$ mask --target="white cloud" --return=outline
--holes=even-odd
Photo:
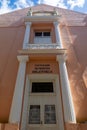
[[[31,0],[16,0],[16,2],[14,2],[14,4],[10,6],[9,4],[11,3],[11,0],[0,0],[0,5],[1,3],[0,8],[0,14],[2,14],[13,11],[14,10],[15,10],[27,7],[35,5],[33,4],[35,3]],[[15,7],[15,8],[12,7],[16,6]]]
[[[85,3],[85,0],[68,0],[67,3],[69,6],[70,4],[70,9],[75,9],[73,8],[77,6],[78,7],[83,7]]]
[[[67,7],[64,3],[65,0],[38,0],[38,4],[43,4],[41,3],[50,5],[54,6],[57,6],[63,8],[67,8]]]
[[[13,11],[14,10],[25,8],[31,6],[35,5],[34,4],[34,2],[35,0],[14,0],[16,1],[12,4],[14,5],[11,5],[11,0],[0,0],[0,14],[1,14]],[[68,9],[66,8],[74,9],[74,7],[79,7],[80,8],[84,6],[86,0],[36,0],[37,3],[38,4],[46,4],[59,7],[64,8],[65,8]]]
[[[11,0],[0,0],[1,5],[0,10],[0,14],[1,14],[12,11],[11,7],[9,7],[10,1]]]
[[[13,4],[15,5],[17,9],[25,8],[26,7],[33,6],[34,4],[35,3],[30,0],[18,0]]]

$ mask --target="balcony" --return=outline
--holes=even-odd
[[[27,43],[25,44],[24,45],[22,50],[19,50],[19,53],[22,54],[27,54],[25,53],[30,54],[56,54],[60,53],[58,54],[65,53],[65,50],[67,49],[59,47],[58,43],[44,43],[46,44],[36,43],[37,44],[34,43],[30,44],[32,43]]]
[[[37,44],[32,44],[28,43],[30,44],[25,44],[23,49],[36,50],[37,49],[41,50],[42,49],[60,49],[59,45],[55,43],[50,43],[52,44],[48,43],[43,44],[45,43],[42,44],[38,43],[39,44],[35,43]]]

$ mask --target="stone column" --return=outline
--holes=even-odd
[[[22,56],[17,56],[18,60],[20,63],[19,62],[19,67],[16,81],[14,93],[13,97],[12,104],[10,112],[9,121],[11,123],[19,123],[20,122],[21,112],[22,103],[23,95],[24,85],[25,77],[26,67],[26,63],[28,60],[28,56],[24,55],[20,55]]]
[[[29,95],[30,91],[29,93],[30,89],[30,83],[29,76],[27,76],[26,79],[25,89],[24,96],[23,107],[22,114],[21,125],[20,130],[27,130],[27,126],[28,120],[27,118],[28,118],[29,109],[28,111],[29,105]]]
[[[31,22],[25,22],[26,27],[24,39],[23,44],[23,49],[26,49],[26,44],[30,44],[29,43],[30,32]]]
[[[57,60],[59,64],[60,78],[61,83],[62,97],[63,101],[64,115],[65,122],[71,122],[75,123],[76,121],[75,113],[72,99],[70,87],[68,78],[67,69],[66,68],[64,55],[57,55]]]
[[[62,43],[61,43],[59,31],[58,22],[54,22],[55,31],[56,39],[56,43],[60,46],[58,47],[62,48]]]

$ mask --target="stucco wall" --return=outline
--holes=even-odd
[[[83,121],[87,120],[87,89],[85,85],[84,81],[82,77],[84,71],[87,65],[86,55],[87,55],[87,28],[87,15],[63,9],[58,8],[59,13],[63,16],[62,17],[60,23],[60,32],[62,40],[64,46],[67,50],[67,60],[66,62],[68,70],[69,78],[71,86],[72,93],[75,109],[76,117],[78,121]],[[28,8],[22,10],[7,14],[0,16],[0,60],[1,58],[0,67],[0,122],[7,122],[8,120],[11,103],[15,84],[18,67],[17,54],[18,56],[18,50],[22,48],[22,46],[24,35],[25,28],[24,21],[24,17],[27,13],[29,9]],[[40,5],[32,8],[35,10],[49,10],[51,11],[55,9],[53,8],[55,7],[42,5],[41,7]]]
[[[87,124],[82,123],[84,124],[78,124],[66,123],[65,126],[66,130],[87,130]]]
[[[8,120],[10,108],[13,94],[16,78],[18,67],[17,54],[18,56],[18,50],[21,48],[24,34],[24,27],[10,27],[12,28],[7,27],[5,28],[0,28],[0,60],[1,58],[0,65],[0,121],[3,122],[7,122]]]
[[[17,124],[0,124],[0,130],[19,130],[19,125]]]
[[[86,87],[83,79],[82,76],[84,72],[84,70],[87,64],[86,55],[87,54],[86,49],[87,48],[86,39],[87,29],[86,31],[85,27],[76,27],[60,26],[60,31],[63,44],[64,47],[67,48],[66,54],[67,56],[66,64],[67,66],[69,77],[72,93],[74,105],[75,106],[75,110],[77,121],[81,122],[87,120],[87,111],[86,113],[87,109],[87,89]],[[85,30],[85,34],[84,36],[84,32]],[[83,39],[83,43],[82,41],[81,39]],[[82,32],[81,29],[83,30]],[[81,35],[80,33],[81,32]],[[83,35],[82,33],[83,32]]]

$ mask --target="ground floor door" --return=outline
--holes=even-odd
[[[27,86],[29,86],[29,90],[27,96],[28,94],[27,103],[27,108],[26,121],[26,130],[61,130],[60,127],[60,123],[63,124],[62,119],[62,109],[61,104],[60,91],[58,79],[58,76],[49,75],[45,75],[45,77],[41,75],[39,76],[30,76],[28,79],[29,83],[27,83]]]

